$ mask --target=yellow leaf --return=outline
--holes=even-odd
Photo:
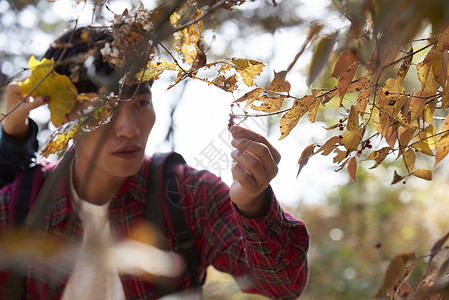
[[[366,88],[365,88],[360,91],[357,98],[357,109],[362,115],[365,111],[368,103],[369,96],[370,98],[372,88],[370,87]]]
[[[426,90],[431,93],[436,90],[437,86],[438,88],[438,83],[436,82],[432,73],[432,63],[435,57],[438,52],[438,48],[435,44],[431,49],[426,55],[426,56],[423,61],[419,63],[416,65],[418,78],[420,81],[422,86],[422,90]]]
[[[300,119],[309,109],[310,105],[312,105],[315,100],[316,102],[316,94],[312,95],[307,95],[300,99],[295,100],[294,104],[293,104],[292,108],[283,115],[280,121],[280,127],[281,135],[280,140],[286,137],[290,132],[296,125]]]
[[[53,154],[66,149],[70,140],[77,134],[80,126],[80,124],[77,125],[71,128],[66,132],[60,132],[55,135],[47,144],[43,149],[40,154],[44,157],[48,157],[51,154]]]
[[[62,125],[64,117],[74,108],[78,92],[76,88],[67,76],[52,72],[54,61],[53,59],[49,60],[45,58],[40,61],[36,60],[33,55],[29,60],[28,64],[31,72],[31,76],[18,84],[23,95],[28,95],[36,86],[36,88],[31,94],[32,97],[47,96],[49,97],[48,105],[50,110],[52,123],[57,127]],[[49,74],[39,85],[38,83]]]
[[[356,182],[357,182],[357,164],[356,157],[353,157],[349,159],[347,169],[348,167],[348,171],[352,179]]]
[[[199,50],[198,43],[200,42],[202,33],[202,19],[196,23],[189,26],[188,27],[174,33],[173,49],[182,55],[183,61],[189,64],[193,64],[196,60]],[[170,21],[173,25],[177,25],[181,17],[175,13],[170,16]],[[193,17],[194,19],[202,15],[201,11],[197,10]]]
[[[358,147],[361,141],[361,136],[359,133],[351,131],[347,131],[342,140],[342,143],[345,148],[349,151],[352,151],[357,150]]]
[[[429,146],[427,142],[427,140],[421,140],[421,141],[414,143],[411,146],[412,148],[425,154],[430,156],[434,156],[434,154],[430,147]]]
[[[438,139],[437,144],[437,150],[435,158],[435,166],[445,157],[446,157],[449,152],[449,114],[445,119],[445,120],[442,127],[441,133]]]
[[[432,180],[432,171],[425,169],[419,169],[415,171],[411,174],[419,178],[427,180]]]
[[[237,79],[236,74],[233,74],[232,76],[226,77],[222,75],[218,76],[212,80],[213,81],[208,83],[211,84],[212,84],[228,92],[232,92],[234,91],[236,87]]]
[[[416,155],[413,149],[409,148],[403,154],[403,162],[409,173],[412,173],[415,163]]]
[[[382,163],[382,162],[387,156],[391,149],[390,147],[383,147],[382,149],[375,151],[374,151],[368,155],[368,157],[364,160],[375,160],[375,164],[369,169],[371,169],[375,168]]]
[[[234,68],[243,78],[243,82],[248,86],[252,86],[254,85],[254,81],[253,80],[257,75],[261,74],[265,65],[260,62],[253,60],[237,58],[232,58],[231,60]]]
[[[433,118],[435,113],[436,107],[436,101],[429,101],[425,106],[423,112],[423,120],[429,124],[433,124]]]
[[[436,147],[436,143],[437,131],[435,127],[431,124],[429,124],[425,129],[419,133],[419,137],[423,140],[425,140],[428,145],[431,149],[435,149]]]
[[[370,79],[363,77],[364,78],[359,78],[359,79],[351,83],[346,92],[346,93],[350,93],[360,91],[369,87],[370,87]]]
[[[251,105],[251,108],[254,110],[261,111],[269,113],[275,112],[279,110],[282,106],[285,96],[282,95],[278,97],[267,97],[263,95],[256,100],[260,101],[265,102],[260,105],[261,106]]]
[[[132,78],[127,78],[126,84],[130,85],[134,85],[139,83],[148,81],[152,79],[158,79],[163,72],[167,70],[176,71],[180,71],[175,62],[169,64],[165,58],[162,62],[149,61],[145,69],[139,72]]]
[[[291,84],[287,81],[285,80],[287,73],[287,71],[282,71],[280,72],[274,72],[274,78],[270,84],[269,85],[269,92],[273,93],[278,92],[284,92],[289,93],[289,92],[291,88]]]
[[[403,81],[408,72],[410,65],[412,61],[413,57],[412,52],[413,54],[413,48],[412,46],[407,54],[409,56],[403,60],[398,70],[397,75],[397,81],[402,84]]]
[[[357,109],[355,105],[352,105],[350,111],[349,116],[347,122],[347,127],[348,131],[351,131],[361,135],[361,132],[359,126],[359,118]]]
[[[265,88],[257,88],[253,90],[244,94],[243,96],[233,102],[242,102],[247,101],[245,105],[245,107],[249,106],[250,105],[257,99],[260,94],[264,89]]]

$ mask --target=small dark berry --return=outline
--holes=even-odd
[[[376,249],[380,249],[382,246],[382,244],[380,243],[376,243],[375,247]]]
[[[339,130],[342,131],[345,129],[343,127],[339,127]]]
[[[370,144],[366,146],[367,148],[371,149],[372,147],[372,145]]]
[[[340,118],[339,123],[343,123],[343,119],[341,119]]]
[[[341,135],[337,136],[341,139],[343,139],[343,136]]]
[[[359,154],[362,154],[362,152],[363,151],[359,150],[358,149],[357,154],[361,155]]]
[[[230,103],[232,104],[229,106],[234,107],[234,103]]]
[[[385,95],[389,96],[388,95],[390,94],[389,91],[385,91]]]
[[[402,183],[405,184],[406,184],[406,183],[405,179]]]

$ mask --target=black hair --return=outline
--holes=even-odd
[[[115,69],[108,63],[104,61],[101,52],[106,43],[112,42],[113,38],[110,29],[98,27],[79,27],[68,31],[55,40],[43,56],[48,59],[53,58],[56,64],[55,71],[60,74],[67,75],[71,80],[80,93],[97,93],[101,87],[106,87],[109,92],[119,93],[119,79],[124,75],[123,70]],[[141,93],[148,92],[152,82],[145,82],[134,86],[124,86],[121,91],[122,94],[131,94],[138,88],[137,93]]]

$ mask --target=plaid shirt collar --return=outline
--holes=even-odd
[[[70,199],[70,182],[71,178],[70,173],[70,168],[71,160],[67,162],[62,161],[57,169],[61,168],[61,173],[57,179],[52,190],[50,199],[53,203],[52,215],[51,217],[50,226],[56,226],[65,220],[73,210]],[[111,207],[119,207],[124,198],[127,193],[135,200],[141,203],[145,203],[146,193],[146,182],[148,177],[148,173],[150,165],[150,158],[145,157],[142,166],[136,175],[128,177],[115,196],[111,201]],[[49,176],[53,175],[58,176],[56,168],[56,164],[49,170],[53,170]],[[52,181],[51,176],[46,181]]]

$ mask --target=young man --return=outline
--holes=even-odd
[[[151,159],[144,155],[147,139],[155,121],[149,84],[144,84],[122,97],[109,123],[75,138],[74,147],[63,166],[56,183],[45,200],[47,207],[48,232],[60,240],[80,242],[82,246],[74,260],[56,268],[56,272],[37,263],[27,266],[23,293],[31,299],[154,299],[165,293],[158,291],[153,281],[117,270],[103,272],[99,257],[83,245],[89,240],[111,246],[129,239],[134,228],[143,221]],[[203,282],[207,267],[212,265],[219,270],[232,274],[245,292],[256,293],[275,299],[295,299],[302,293],[307,283],[308,275],[307,261],[308,235],[304,224],[282,210],[268,184],[276,174],[280,155],[264,137],[242,127],[234,126],[230,128],[233,138],[231,143],[235,150],[230,153],[235,163],[232,168],[233,182],[229,188],[218,178],[206,171],[198,171],[186,165],[177,166],[175,176],[183,215],[192,235],[199,282]],[[47,102],[45,96],[24,103],[3,121],[0,139],[0,179],[3,187],[0,191],[0,233],[5,233],[10,227],[15,211],[12,196],[15,185],[24,183],[15,177],[30,164],[35,155],[37,126],[28,116],[31,110]],[[56,45],[67,43],[70,37],[70,47],[62,59],[68,64],[57,72],[71,76],[70,58],[93,50],[96,54],[96,72],[107,74],[113,71],[100,57],[101,42],[111,38],[106,30],[84,28],[89,34],[89,44],[79,29],[60,38]],[[8,85],[6,92],[6,108],[9,112],[23,97],[16,81]],[[98,88],[86,72],[80,72],[80,80],[74,83],[80,93],[95,92]],[[185,271],[175,281],[176,291],[191,289],[195,284]],[[168,250],[179,252],[172,230],[167,230]],[[44,166],[44,185],[55,172],[55,165]],[[57,60],[62,53],[61,49],[50,48],[45,56]],[[165,220],[167,229],[174,220]]]

